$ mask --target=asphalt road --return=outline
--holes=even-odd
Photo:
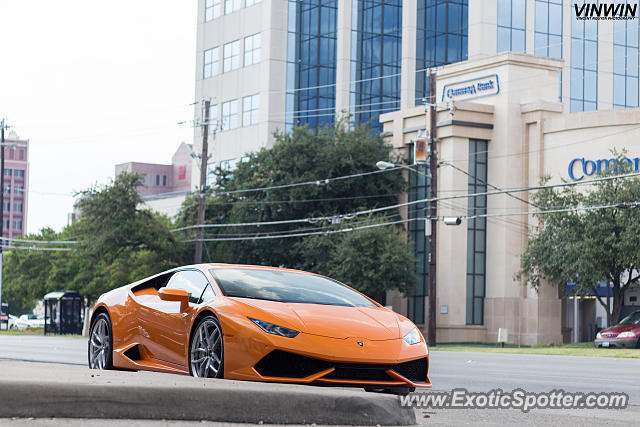
[[[487,391],[498,388],[508,391],[518,388],[534,392],[550,391],[557,389],[580,392],[627,392],[630,397],[630,408],[622,411],[604,410],[536,410],[525,414],[515,410],[447,410],[419,411],[420,424],[439,425],[476,425],[520,424],[577,425],[587,423],[611,425],[636,424],[640,418],[640,359],[626,359],[560,356],[503,354],[433,351],[430,356],[430,378],[434,385],[433,390],[451,390],[455,388],[466,388],[472,391]],[[85,365],[87,340],[82,338],[18,336],[0,336],[0,359],[66,364]],[[13,422],[8,425],[23,425]]]

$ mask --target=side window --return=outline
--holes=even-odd
[[[201,298],[201,302],[205,302],[214,297],[216,295],[215,294],[212,289],[211,285],[207,285],[203,293]]]
[[[209,289],[207,280],[203,273],[195,270],[184,270],[186,271],[181,271],[172,276],[166,286],[167,288],[174,289],[181,289],[186,290],[189,294],[189,299],[190,303],[197,304],[201,302],[201,297],[205,288]]]

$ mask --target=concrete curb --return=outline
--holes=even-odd
[[[363,425],[411,425],[416,423],[415,410],[401,407],[398,397],[368,393],[356,390],[294,385],[199,379],[179,375],[108,371],[94,371],[81,367],[0,361],[0,417],[28,417],[41,418],[50,417],[197,420],[245,423]]]

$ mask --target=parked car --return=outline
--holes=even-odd
[[[20,320],[21,320],[27,323],[29,328],[43,328],[45,323],[44,316],[40,315],[30,314],[24,314],[20,316]]]
[[[174,269],[105,293],[98,300],[92,316],[88,349],[88,365],[93,369],[119,368],[177,373],[195,376],[240,380],[364,387],[368,391],[406,394],[418,387],[432,387],[428,377],[428,349],[422,334],[410,320],[384,307],[357,291],[332,279],[307,272],[270,267],[223,264],[202,264]]]
[[[27,322],[13,315],[9,315],[8,326],[9,329],[13,329],[22,330],[26,329],[29,326]]]
[[[597,333],[596,338],[594,343],[596,347],[636,348],[640,348],[640,310],[632,313],[620,321],[617,325],[604,329]]]

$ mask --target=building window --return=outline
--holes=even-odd
[[[247,66],[259,63],[260,62],[261,40],[261,34],[258,33],[254,35],[246,37],[244,40],[244,66]]]
[[[15,202],[14,205],[14,211],[19,213],[23,212],[23,203],[21,202]]]
[[[218,122],[218,105],[210,105],[209,110],[209,120],[208,125],[209,123],[208,132],[213,133],[216,129]],[[204,132],[205,116],[205,108],[201,108],[202,116],[201,121],[202,125],[202,132]]]
[[[4,201],[3,204],[3,211],[5,212],[9,212],[10,210],[10,201]]]
[[[221,130],[229,130],[234,129],[238,127],[238,100],[232,100],[222,104],[222,123]]]
[[[525,48],[526,44],[525,40],[526,0],[498,0],[497,35],[497,52],[509,51],[518,52],[525,52]]]
[[[219,55],[219,48],[215,47],[204,51],[203,74],[203,78],[206,79],[219,74],[219,65],[220,60]]]
[[[4,176],[7,177],[11,177],[12,175],[12,169],[9,168],[4,170]],[[16,174],[17,176],[17,173]]]
[[[24,178],[25,170],[23,169],[15,169],[15,177],[18,178]],[[11,176],[11,173],[9,173],[9,176]]]
[[[571,63],[570,86],[570,112],[592,111],[597,109],[597,96],[598,48],[597,44],[598,38],[598,21],[594,20],[579,20],[574,16],[572,17],[571,40]],[[578,0],[577,5],[583,4],[585,0]]]
[[[25,186],[17,184],[19,185],[15,185],[15,195],[23,195],[24,193],[24,187]]]
[[[156,175],[155,185],[158,186],[160,186],[160,175]]]
[[[289,129],[293,125],[307,125],[312,128],[333,123],[335,116],[336,50],[337,42],[337,0],[320,0],[311,2],[290,0],[288,15],[287,70],[286,125]]]
[[[229,14],[240,9],[241,7],[241,0],[225,0],[225,14]]]
[[[222,0],[205,0],[205,22],[207,22],[220,16],[221,16],[221,4]]]
[[[416,67],[416,105],[422,104],[422,98],[429,97],[429,83],[428,68],[435,67],[466,60],[468,56],[468,0],[419,0],[417,12]]]
[[[22,230],[22,220],[13,220],[13,229],[16,230]]]
[[[371,128],[375,131],[382,131],[382,127],[378,120],[379,115],[389,111],[400,109],[400,84],[402,33],[402,1],[398,0],[380,2],[376,0],[359,0],[353,3],[352,21],[352,79],[357,81],[351,85],[351,112],[357,122],[370,122]]]
[[[562,57],[562,18],[563,14],[562,7],[562,0],[535,0],[535,32],[534,47],[535,55],[540,56],[544,56],[561,59]]]
[[[243,98],[243,111],[242,122],[243,126],[248,126],[256,124],[259,122],[259,94],[248,96]]]
[[[237,41],[231,42],[224,45],[223,58],[223,72],[228,72],[239,68],[240,66],[239,59],[240,61],[240,42],[238,39]]]
[[[25,151],[26,150],[22,149],[17,150],[19,151],[19,160],[24,160],[25,158]]]
[[[486,217],[472,218],[477,215],[487,215],[487,195],[468,198],[467,243],[466,305],[466,323],[472,325],[484,325],[484,302],[486,278]],[[487,153],[488,145],[487,141],[477,140],[469,140],[469,165],[468,194],[482,193],[487,191]]]
[[[429,214],[430,204],[424,203],[413,204],[409,212],[409,219],[411,220],[408,224],[410,243],[416,262],[415,270],[417,277],[417,282],[416,287],[408,298],[408,316],[414,323],[421,324],[425,324],[425,299],[428,294],[428,270],[429,238],[425,234],[426,220],[423,218],[429,218]],[[408,173],[409,184],[408,193],[409,201],[423,200],[428,198],[430,193],[430,181],[423,175],[416,173]],[[420,164],[412,167],[423,174],[428,175],[429,169],[427,164]],[[414,164],[413,155],[413,150],[410,150],[410,163]]]
[[[162,186],[166,187],[167,185],[167,176],[165,175],[163,175]]]
[[[248,7],[262,2],[262,0],[246,0],[245,6]]]
[[[9,184],[4,184],[4,194],[11,194],[11,185]]]
[[[614,29],[613,36],[613,108],[625,108],[638,107],[638,93],[639,89],[638,84],[639,79],[638,74],[639,69],[638,58],[639,55],[638,22],[637,18],[630,20],[617,20],[613,22]]]
[[[10,220],[8,219],[3,219],[3,225],[4,229],[3,232],[7,232],[9,230],[10,226]]]

